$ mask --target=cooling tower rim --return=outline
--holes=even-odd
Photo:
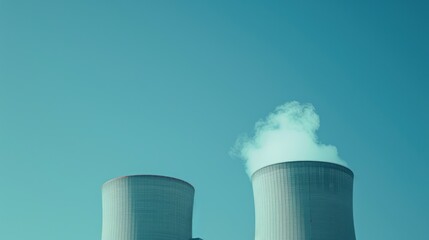
[[[274,166],[283,165],[302,165],[309,164],[313,163],[319,165],[323,165],[330,166],[335,168],[340,169],[347,173],[352,177],[354,177],[354,174],[352,170],[346,166],[337,163],[321,161],[311,160],[297,160],[293,161],[289,161],[278,163],[271,164],[263,167],[257,170],[251,175],[251,179],[253,179],[254,178],[256,174],[263,172],[264,170]]]
[[[137,174],[135,175],[128,175],[117,177],[111,179],[106,181],[102,186],[103,189],[103,187],[111,182],[121,179],[128,178],[156,178],[163,179],[174,180],[175,182],[179,182],[184,184],[192,188],[193,191],[195,191],[195,187],[188,182],[187,182],[181,179],[168,176],[159,175],[149,174]]]

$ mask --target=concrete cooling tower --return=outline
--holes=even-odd
[[[149,175],[138,175],[134,176],[127,176],[113,179],[105,183],[102,188],[102,210],[103,214],[102,225],[102,240],[188,240],[192,239],[192,223],[194,190],[193,186],[186,182],[181,180],[169,177]]]
[[[255,207],[255,240],[355,240],[352,199],[353,185],[353,174],[351,170],[343,166],[331,163],[310,161],[297,161],[295,162],[286,162],[267,166],[256,171],[252,177]]]

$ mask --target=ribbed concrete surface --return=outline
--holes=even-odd
[[[336,164],[310,161],[302,161],[300,162],[288,162],[267,166],[257,171],[252,177],[255,205],[255,240],[355,240],[352,199],[353,183],[353,173],[347,168]]]
[[[168,177],[147,175],[138,175],[118,178],[109,181],[104,184],[102,188],[102,204],[103,212],[102,235],[102,240],[188,240],[192,238],[192,217],[194,193],[194,188],[189,184],[181,180]]]

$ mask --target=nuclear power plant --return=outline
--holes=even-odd
[[[348,167],[332,163],[313,161],[296,161],[279,163],[266,166],[256,171],[252,176],[252,180],[255,208],[255,240],[355,240],[352,197],[353,189],[353,173]],[[194,194],[194,187],[185,181],[170,177],[150,175],[137,175],[116,178],[106,182],[102,188],[102,210],[103,214],[102,233],[102,240],[196,240],[200,238],[192,238],[192,221]]]
[[[102,240],[188,240],[192,239],[192,222],[193,212],[194,190],[193,186],[185,181],[170,177],[150,175],[136,175],[116,178],[106,182],[102,187]]]
[[[287,162],[270,165],[257,170],[252,176],[252,183],[254,195],[255,211],[255,240],[355,240],[352,197],[353,187],[353,174],[351,170],[341,165],[326,162],[306,161],[297,161],[295,162]]]
[[[239,139],[233,149],[235,154],[246,161],[246,168],[252,183],[254,199],[255,219],[254,240],[356,240],[353,215],[353,173],[339,156],[335,146],[322,144],[318,140],[316,132],[320,125],[320,120],[312,104],[301,104],[295,100],[279,106],[263,120],[258,121],[255,125],[254,137]],[[119,178],[108,181],[103,187],[103,223],[102,240],[192,240],[192,214],[194,189],[190,184],[175,178],[142,175]],[[222,231],[213,225],[213,230]],[[230,197],[227,192],[224,197]]]

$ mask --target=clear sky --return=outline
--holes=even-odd
[[[255,122],[269,114],[276,106],[292,100],[314,104],[322,124],[317,134],[323,143],[336,145],[341,158],[345,160],[355,173],[354,210],[357,239],[421,240],[427,238],[429,190],[427,174],[429,166],[428,127],[429,51],[428,4],[424,1],[370,0],[350,1],[96,1],[89,0],[54,1],[0,0],[0,239],[64,240],[101,239],[101,185],[110,178],[132,174],[160,174],[182,178],[196,187],[194,235],[206,239],[253,239],[254,215],[252,189],[242,161],[231,158],[228,154],[237,137],[244,133],[251,133]]]

